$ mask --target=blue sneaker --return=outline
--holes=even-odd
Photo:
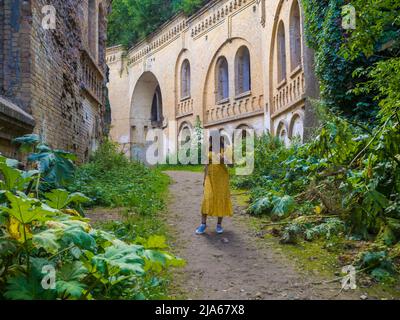
[[[201,235],[205,233],[207,226],[206,224],[201,224],[200,227],[199,227],[196,229],[196,233],[197,235]]]
[[[216,228],[216,230],[217,234],[221,234],[224,233],[224,229],[223,228],[219,223]]]

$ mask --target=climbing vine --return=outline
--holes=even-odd
[[[315,50],[315,58],[316,60],[315,71],[319,79],[321,87],[321,95],[326,106],[333,111],[358,120],[369,121],[375,117],[377,108],[374,98],[374,91],[366,95],[360,95],[353,90],[359,82],[363,82],[365,79],[361,73],[355,78],[353,73],[357,68],[371,64],[377,59],[374,57],[368,58],[358,55],[351,61],[345,59],[341,53],[341,48],[347,36],[346,31],[342,27],[342,8],[345,4],[345,0],[326,0],[322,1],[312,0],[303,0],[303,4],[305,17],[305,29],[307,42],[309,46]]]

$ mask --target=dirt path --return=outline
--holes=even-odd
[[[356,292],[338,294],[340,290],[340,283],[314,286],[309,283],[321,280],[298,272],[292,262],[276,250],[266,244],[261,245],[251,233],[238,215],[232,219],[226,220],[224,225],[226,232],[222,235],[217,235],[214,230],[216,220],[211,218],[206,235],[200,236],[195,236],[194,231],[200,221],[199,210],[201,205],[203,189],[202,182],[203,175],[199,173],[185,172],[167,172],[173,180],[170,190],[171,194],[171,199],[168,210],[169,222],[176,231],[176,241],[177,253],[187,261],[187,265],[179,274],[179,285],[184,291],[185,296],[190,299],[334,299],[359,299],[360,294]],[[239,209],[236,205],[235,214]]]

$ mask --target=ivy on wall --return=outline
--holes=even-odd
[[[354,78],[354,71],[358,68],[374,63],[375,57],[366,58],[365,56],[360,55],[355,59],[351,61],[345,59],[341,53],[341,48],[346,38],[346,31],[342,27],[342,7],[347,3],[343,0],[302,0],[305,16],[305,30],[307,43],[311,48],[315,50],[315,57],[316,61],[315,70],[316,74],[320,81],[322,102],[331,110],[351,118],[364,121],[369,121],[375,117],[377,109],[376,101],[374,103],[374,91],[367,95],[360,95],[353,91],[357,86],[357,84],[366,80],[361,73]]]

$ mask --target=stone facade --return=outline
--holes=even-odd
[[[34,132],[40,134],[43,140],[54,148],[62,149],[76,153],[81,161],[85,160],[93,149],[97,146],[103,136],[106,125],[104,121],[106,101],[106,88],[108,68],[105,62],[106,18],[111,6],[111,0],[0,0],[0,152],[11,157],[19,157],[14,147],[9,143],[12,139],[23,134]],[[44,28],[42,22],[48,23],[49,5],[55,9],[55,29]]]
[[[296,135],[306,139],[316,120],[308,98],[318,96],[318,85],[313,72],[313,53],[305,44],[303,33],[303,14],[298,0],[218,0],[210,2],[191,17],[187,17],[182,14],[176,16],[162,26],[153,34],[126,52],[118,46],[107,49],[107,60],[110,70],[109,93],[112,111],[111,137],[132,155],[145,144],[145,135],[148,129],[156,126],[170,132],[171,121],[178,121],[173,139],[179,140],[183,132],[192,130],[197,118],[207,128],[230,132],[239,127],[253,128],[258,133],[269,131],[288,142]],[[155,103],[156,91],[160,92],[161,102]],[[156,116],[163,121],[154,122]],[[162,114],[157,116],[157,110]]]

